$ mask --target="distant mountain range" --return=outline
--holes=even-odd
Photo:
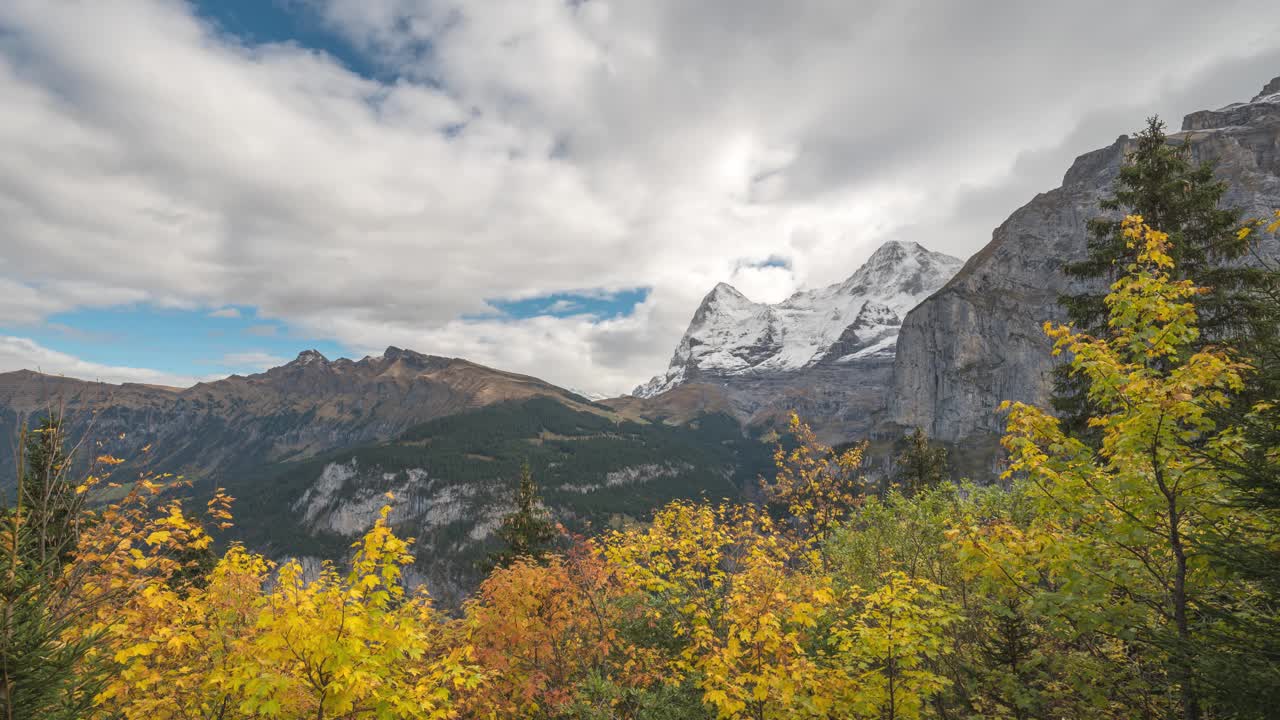
[[[928,250],[916,243],[886,242],[848,280],[821,289],[797,292],[783,302],[772,305],[752,302],[732,286],[721,282],[705,297],[676,350],[667,372],[636,388],[633,394],[647,399],[683,383],[802,370],[821,364],[844,364],[871,357],[893,357],[898,333],[904,315],[950,279],[963,263],[960,259]]]
[[[183,389],[134,384],[114,385],[48,376],[28,371],[0,374],[0,431],[9,435],[22,418],[48,410],[51,403],[64,406],[75,436],[91,436],[118,457],[139,459],[142,446],[152,446],[144,464],[193,475],[221,477],[250,465],[308,457],[329,450],[390,438],[415,424],[501,402],[549,396],[571,407],[588,407],[590,400],[535,378],[492,369],[464,360],[430,356],[389,346],[381,356],[330,361],[314,349],[300,353],[294,361],[258,374],[232,377]],[[11,446],[0,448],[0,472],[12,472]]]
[[[220,485],[239,499],[234,509],[238,522],[228,539],[243,539],[277,557],[344,558],[351,541],[371,525],[389,490],[394,493],[392,520],[404,534],[418,538],[415,578],[426,580],[440,599],[457,599],[478,577],[476,564],[492,546],[492,533],[507,504],[520,464],[528,460],[555,516],[577,532],[644,515],[652,508],[679,497],[737,498],[769,464],[769,448],[744,434],[738,422],[724,413],[700,409],[675,424],[645,417],[643,412],[616,410],[540,380],[457,359],[429,356],[390,346],[381,356],[331,360],[310,349],[286,365],[245,377],[236,376],[183,389],[134,384],[112,385],[20,371],[0,374],[0,435],[13,439],[21,425],[55,410],[67,418],[68,436],[80,441],[80,461],[105,452],[127,460],[113,471],[113,479],[126,481],[144,472],[178,474],[194,484],[179,491],[200,497]],[[15,456],[13,442],[0,444],[0,478],[12,488]]]

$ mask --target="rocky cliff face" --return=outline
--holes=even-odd
[[[794,408],[819,427],[827,437],[842,440],[868,431],[873,417],[884,409],[899,329],[906,312],[946,282],[960,267],[961,260],[925,249],[916,243],[894,242],[884,244],[846,281],[827,287],[798,293],[776,305],[753,302],[723,282],[705,297],[677,348],[667,372],[638,387],[633,394],[660,409],[674,390],[694,384],[718,391],[739,418],[752,423],[767,421]]]
[[[890,417],[903,426],[921,426],[937,439],[953,442],[1002,432],[1004,422],[995,409],[1003,399],[1046,404],[1052,389],[1050,345],[1041,331],[1042,322],[1064,316],[1056,301],[1060,295],[1081,289],[1062,273],[1063,266],[1086,255],[1086,222],[1098,213],[1097,202],[1108,193],[1131,142],[1123,136],[1108,147],[1080,156],[1066,173],[1061,187],[1039,195],[1014,213],[993,234],[992,240],[943,288],[909,313],[902,326],[894,363]],[[1280,81],[1277,77],[1252,101],[1187,115],[1180,132],[1171,135],[1171,142],[1190,142],[1195,158],[1216,162],[1218,175],[1231,185],[1224,202],[1243,208],[1247,218],[1268,215],[1280,205]],[[1274,238],[1259,249],[1269,257],[1280,257]]]

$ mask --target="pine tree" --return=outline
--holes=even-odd
[[[1212,687],[1220,704],[1238,718],[1268,717],[1280,703],[1280,266],[1273,262],[1261,262],[1247,299],[1253,306],[1246,316],[1251,322],[1248,331],[1233,337],[1233,350],[1250,365],[1244,390],[1236,395],[1232,404],[1217,414],[1219,425],[1237,428],[1240,442],[1205,455],[1235,491],[1230,502],[1246,512],[1247,521],[1225,528],[1214,539],[1212,550],[1221,564],[1250,579],[1259,590],[1251,612],[1221,618],[1224,626],[1238,640],[1230,645],[1230,651],[1207,657]],[[1264,226],[1271,234],[1280,231],[1280,210],[1271,220],[1253,222],[1240,235],[1247,239]]]
[[[70,462],[65,450],[61,419],[51,416],[32,429],[24,429],[18,464],[18,492],[16,506],[0,511],[0,714],[7,718],[32,717],[69,720],[85,716],[101,677],[94,670],[102,660],[90,658],[90,650],[102,639],[99,631],[69,641],[65,634],[79,620],[83,606],[76,598],[76,578],[63,573],[76,549],[84,498],[67,478]]]
[[[931,443],[922,429],[917,427],[911,434],[903,438],[904,447],[896,458],[896,467],[892,482],[908,497],[920,491],[936,486],[949,479],[948,453],[945,447]]]
[[[542,503],[536,483],[533,479],[529,465],[526,461],[521,467],[513,511],[504,517],[496,534],[503,544],[503,549],[491,555],[490,564],[496,567],[506,567],[519,558],[541,559],[548,553],[557,534],[555,526]]]
[[[1069,277],[1105,281],[1103,290],[1064,296],[1059,299],[1075,328],[1101,338],[1108,335],[1104,288],[1122,276],[1141,250],[1125,238],[1120,217],[1133,214],[1170,235],[1170,252],[1179,279],[1188,279],[1210,291],[1196,299],[1196,308],[1201,321],[1202,339],[1197,347],[1240,333],[1259,309],[1242,289],[1257,279],[1254,271],[1230,264],[1248,251],[1248,243],[1238,235],[1240,210],[1220,206],[1228,185],[1214,178],[1212,163],[1192,163],[1189,143],[1172,144],[1164,132],[1165,123],[1153,116],[1136,138],[1136,144],[1114,184],[1112,197],[1100,201],[1100,207],[1106,214],[1089,221],[1088,257],[1064,268]],[[1087,386],[1080,375],[1073,376],[1064,364],[1056,373],[1054,408],[1071,432],[1087,438],[1095,436],[1084,423],[1097,411],[1087,399]]]
[[[61,420],[56,415],[49,415],[36,427],[27,431],[24,445],[23,470],[19,483],[19,504],[22,509],[26,531],[23,536],[33,545],[25,550],[29,562],[44,566],[47,560],[65,559],[73,548],[79,502],[73,487],[67,476],[69,461],[64,448],[64,433]],[[50,567],[57,567],[61,563],[55,563]]]

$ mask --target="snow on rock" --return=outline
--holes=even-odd
[[[301,351],[294,362],[301,365],[309,365],[315,363],[327,364],[328,360],[323,354],[316,350],[312,349]]]
[[[701,375],[722,376],[760,374],[801,369],[827,362],[846,362],[871,355],[892,355],[898,330],[906,313],[948,281],[962,267],[962,260],[926,249],[915,242],[892,242],[884,244],[845,282],[823,288],[798,292],[783,302],[773,305],[753,302],[732,287],[721,282],[704,299],[675,352],[667,372],[634,389],[633,395],[650,398]]]
[[[610,396],[606,394],[574,387],[565,388],[570,392],[585,398],[591,401],[597,401],[606,399]]]
[[[882,356],[891,357],[895,350],[897,339],[897,335],[893,334],[855,352],[845,355],[839,357],[835,362],[842,363],[874,356]]]

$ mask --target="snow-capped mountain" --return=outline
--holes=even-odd
[[[689,381],[783,373],[821,365],[846,364],[870,358],[893,358],[898,332],[906,313],[947,282],[962,267],[962,260],[929,250],[913,242],[886,242],[846,281],[828,287],[800,292],[775,305],[753,302],[728,284],[720,283],[703,300],[675,352],[667,372],[634,389],[633,395],[650,398]]]

